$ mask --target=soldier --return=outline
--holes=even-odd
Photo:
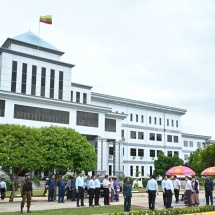
[[[57,184],[58,188],[58,203],[64,203],[64,199],[65,191],[66,181],[64,179],[64,175],[62,175],[60,179],[59,179]]]
[[[26,173],[25,176],[25,180],[22,182],[21,187],[21,194],[22,198],[21,207],[21,212],[19,213],[23,214],[23,210],[26,199],[27,197],[27,213],[31,213],[30,208],[31,202],[31,198],[33,194],[32,189],[32,183],[30,178],[30,174]]]

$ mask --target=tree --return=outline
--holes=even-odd
[[[184,163],[182,159],[181,159],[176,155],[175,155],[172,157],[165,156],[163,152],[161,151],[158,155],[158,159],[154,161],[155,170],[154,172],[156,176],[164,176],[168,170],[172,167],[180,165],[184,165],[182,164]]]
[[[43,155],[44,161],[42,167],[43,170],[49,171],[56,172],[60,174],[64,174],[69,169],[75,172],[79,172],[84,169],[86,172],[91,171],[96,169],[96,155],[92,145],[87,141],[86,137],[82,136],[81,134],[70,128],[61,127],[53,126],[48,127],[44,127],[40,128],[41,134],[41,152]]]
[[[40,134],[38,129],[25,126],[16,125],[8,124],[0,124],[0,162],[2,169],[9,177],[11,181],[12,187],[11,196],[9,201],[13,201],[14,196],[16,187],[17,186],[15,182],[17,182],[18,176],[20,173],[33,170],[37,170],[40,166],[42,158],[40,155],[40,150],[39,146]]]

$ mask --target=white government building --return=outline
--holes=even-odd
[[[74,128],[88,139],[94,147],[97,154],[97,166],[96,173],[114,175],[123,174],[127,176],[135,176],[138,171],[140,176],[146,177],[154,172],[154,161],[161,150],[168,156],[172,156],[176,154],[182,159],[187,160],[190,153],[194,151],[198,148],[203,148],[210,143],[211,136],[187,134],[181,132],[181,117],[186,113],[185,109],[177,108],[113,96],[92,92],[92,87],[85,85],[72,82],[72,69],[75,65],[59,61],[60,57],[65,54],[29,31],[16,37],[6,39],[0,50],[0,123],[11,123],[37,127],[54,125]]]

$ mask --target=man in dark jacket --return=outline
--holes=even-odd
[[[66,181],[64,179],[64,175],[62,175],[60,179],[59,179],[57,184],[58,188],[58,203],[64,203],[64,199],[65,191]]]
[[[76,201],[76,175],[74,175],[71,181],[70,189],[71,191],[71,201]]]
[[[132,185],[130,184],[130,180],[127,176],[126,181],[127,182],[123,184],[123,188],[124,204],[124,210],[125,212],[129,212],[130,210],[131,203],[132,191]]]
[[[53,201],[54,201],[54,197],[55,183],[55,175],[53,174],[49,179],[47,183],[48,187],[48,192],[49,190],[48,195],[48,202]]]
[[[209,205],[209,199],[210,197],[211,205],[213,205],[213,186],[214,186],[213,182],[210,178],[210,176],[206,176],[205,185],[205,191],[206,201],[206,205]]]

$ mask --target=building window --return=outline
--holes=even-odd
[[[19,119],[31,120],[38,121],[49,122],[65,124],[69,124],[69,112],[65,111],[64,111],[49,109],[34,107],[19,105],[15,104],[14,107],[14,118]]]
[[[161,150],[157,150],[157,156],[158,158],[160,151],[161,153]]]
[[[157,137],[157,141],[162,141],[162,134],[158,134],[156,135]]]
[[[4,117],[5,115],[5,100],[0,100],[0,117]]]
[[[154,122],[155,126],[157,123],[157,119],[158,118],[154,117]]]
[[[163,119],[159,118],[159,125],[162,125],[162,120]]]
[[[86,104],[87,104],[87,93],[83,93],[83,103]]]
[[[71,100],[73,103],[73,91],[71,91]]]
[[[150,133],[149,139],[153,141],[155,141],[155,133]]]
[[[76,92],[76,102],[79,103],[80,103],[80,92]]]
[[[136,122],[138,122],[138,114],[136,114]]]
[[[178,120],[176,120],[176,127],[178,127]]]
[[[124,146],[123,148],[123,157],[124,155]]]
[[[86,112],[81,111],[77,111],[76,125],[83,126],[94,127],[98,127],[98,116],[100,116],[96,113]]]
[[[172,151],[167,151],[167,155],[168,157],[172,157]]]
[[[143,157],[144,155],[144,149],[138,149],[138,155],[139,157]]]
[[[55,75],[55,70],[51,69],[50,84],[50,98],[54,98],[54,89]]]
[[[202,144],[202,148],[205,148],[206,147],[206,143],[203,142]]]
[[[42,67],[41,78],[41,92],[40,93],[41,97],[45,97],[45,91],[46,77],[46,68]]]
[[[141,166],[141,175],[144,176],[144,166]]]
[[[134,176],[139,176],[139,166],[136,166],[136,175]]]
[[[178,143],[179,141],[179,140],[178,136],[174,136],[174,143]]]
[[[155,150],[150,150],[150,157],[155,157]]]
[[[125,135],[124,134],[124,130],[121,130],[121,136],[123,139]]]
[[[172,142],[172,135],[167,135],[167,142]]]
[[[153,175],[153,169],[152,168],[154,167],[150,166],[150,175]]]
[[[133,114],[130,114],[130,121],[133,121]]]
[[[136,156],[136,149],[135,148],[131,148],[130,151],[130,156]]]
[[[184,147],[188,147],[188,141],[184,141]]]
[[[116,132],[116,120],[112,119],[105,118],[105,131],[112,132]]]
[[[174,151],[174,156],[179,156],[179,152],[178,151]]]
[[[22,68],[22,80],[21,89],[21,93],[26,94],[26,89],[27,75],[27,64],[25,63],[23,63]]]
[[[184,154],[184,160],[188,160],[188,154]]]
[[[112,165],[109,165],[109,174],[111,177],[112,173]]]
[[[58,99],[61,99],[62,101],[63,97],[63,71],[59,71],[59,88]]]
[[[109,155],[113,155],[114,154],[113,151],[113,147],[109,147]]]
[[[172,127],[174,127],[174,120],[172,120]]]
[[[133,166],[130,166],[130,176],[133,176]]]
[[[16,88],[17,76],[17,61],[13,61],[12,64],[12,71],[11,86],[11,90],[12,92],[16,92]]]
[[[37,71],[37,66],[33,65],[32,66],[32,74],[31,89],[31,95],[36,95],[36,85]]]
[[[138,139],[144,139],[144,132],[138,132]]]
[[[149,116],[149,124],[151,124],[151,116]]]
[[[144,123],[144,117],[145,116],[141,115],[141,123]]]
[[[189,147],[193,147],[193,141],[189,141]]]
[[[132,139],[136,139],[136,131],[130,131],[130,138]]]
[[[201,148],[201,142],[197,142],[197,148]]]
[[[167,119],[167,126],[169,126],[169,119]]]

